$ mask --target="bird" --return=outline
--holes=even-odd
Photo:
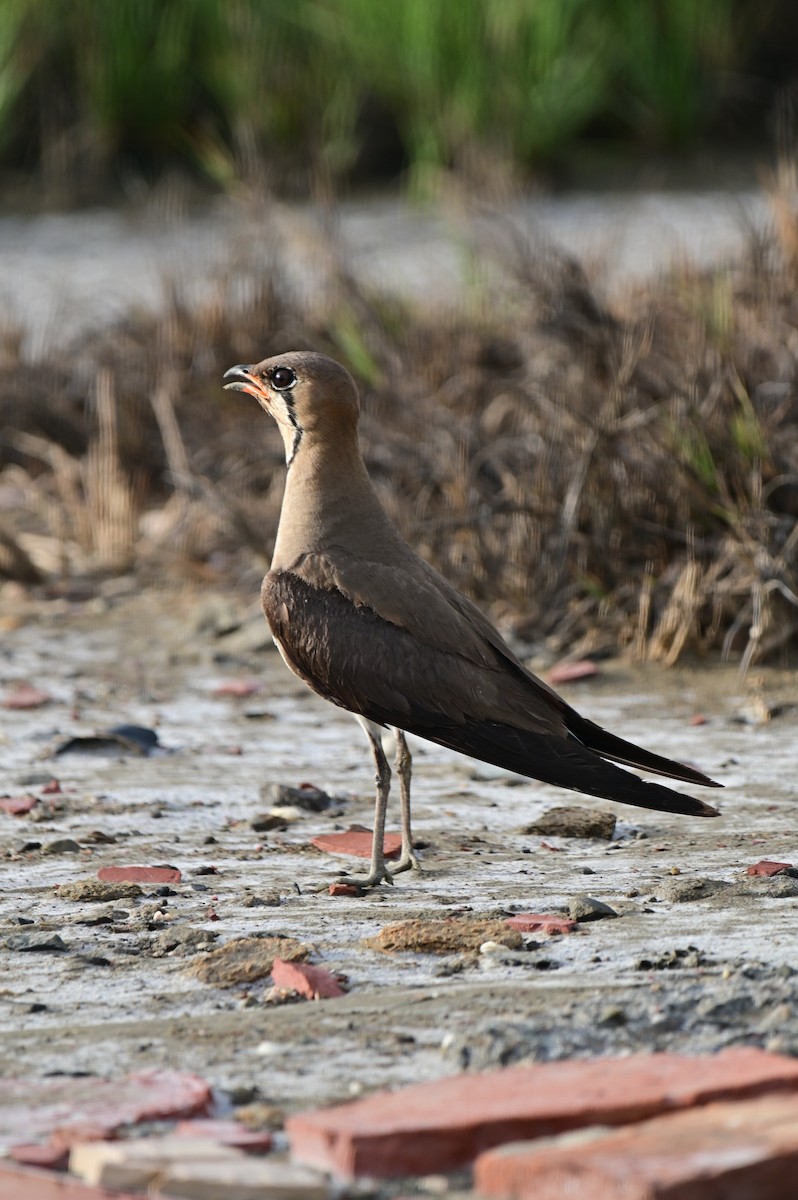
[[[344,366],[320,353],[302,350],[271,356],[256,364],[232,366],[224,375],[224,388],[252,395],[276,423],[284,445],[287,474],[272,561],[261,588],[262,607],[281,658],[314,692],[356,716],[368,739],[375,766],[376,786],[371,862],[363,887],[393,882],[393,874],[420,867],[413,848],[410,803],[412,760],[405,735],[412,734],[530,778],[589,795],[664,812],[707,817],[720,815],[710,804],[625,770],[628,766],[693,785],[722,787],[701,771],[639,747],[582,716],[555,691],[527,669],[481,610],[410,547],[380,503],[358,445],[359,396],[354,380]],[[401,850],[393,870],[386,865],[383,842],[392,772],[381,741],[386,728],[394,730],[401,805]]]

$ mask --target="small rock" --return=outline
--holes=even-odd
[[[684,877],[676,877],[666,880],[658,887],[655,894],[661,900],[680,903],[704,899],[718,894],[732,885],[726,881],[701,877],[688,878]]]
[[[288,828],[289,823],[284,816],[271,813],[266,813],[254,817],[250,822],[250,827],[257,832],[283,832]]]
[[[300,961],[306,959],[310,952],[309,947],[291,937],[274,937],[258,938],[252,937],[236,939],[208,953],[200,962],[191,963],[190,972],[202,982],[221,987],[254,982],[271,974],[275,959],[279,957],[287,961]]]
[[[275,1105],[256,1100],[248,1102],[236,1107],[235,1116],[248,1130],[277,1130],[282,1129],[285,1119],[284,1111]]]
[[[61,885],[58,891],[59,898],[81,902],[105,902],[136,897],[142,895],[142,888],[136,883],[109,883],[94,879],[84,879]]]
[[[320,788],[306,782],[297,787],[274,783],[267,783],[262,786],[260,792],[260,798],[262,802],[269,805],[273,808],[295,807],[305,811],[317,813],[325,810],[334,803],[334,798]]]
[[[259,895],[251,895],[246,897],[243,901],[243,906],[248,908],[257,907],[279,907],[282,903],[282,898],[278,892],[272,892],[263,896]]]
[[[195,954],[204,949],[208,949],[211,943],[218,938],[218,932],[190,926],[173,925],[155,938],[151,950],[153,957],[163,957],[167,955],[184,956]]]
[[[616,826],[616,818],[614,814],[603,810],[577,806],[562,806],[549,810],[521,831],[525,834],[537,834],[543,836],[552,836],[590,838],[611,840]]]
[[[10,950],[22,952],[57,952],[66,951],[68,947],[59,934],[50,932],[39,932],[35,933],[22,933],[12,935],[6,939],[6,947]]]
[[[506,921],[481,918],[454,917],[439,920],[413,919],[385,926],[377,935],[364,939],[364,945],[369,948],[391,953],[410,951],[420,953],[445,954],[477,951],[485,941],[496,941],[512,949],[522,949],[524,940],[519,932],[508,927]]]
[[[79,843],[70,838],[59,838],[43,846],[43,853],[49,855],[55,855],[69,853],[78,853],[81,849]]]
[[[568,905],[569,916],[576,922],[585,922],[618,917],[618,913],[611,907],[598,899],[585,895],[579,895],[570,899]]]

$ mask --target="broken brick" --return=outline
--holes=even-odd
[[[97,876],[100,881],[110,883],[129,882],[157,884],[180,883],[182,876],[178,869],[171,867],[129,866],[125,867],[105,867],[98,870]]]
[[[111,1136],[119,1127],[141,1121],[187,1117],[207,1113],[212,1099],[210,1086],[198,1076],[182,1072],[153,1070],[140,1072],[111,1080],[95,1077],[34,1080],[10,1077],[0,1078],[3,1101],[0,1111],[0,1145],[48,1138],[66,1145],[78,1140]]]
[[[761,860],[747,868],[747,875],[752,876],[760,876],[771,877],[783,873],[792,869],[792,864],[772,861],[768,860]]]
[[[322,834],[311,839],[311,844],[322,851],[338,854],[344,854],[362,858],[371,858],[373,834],[369,830],[348,830],[347,831]],[[387,859],[396,859],[401,851],[401,838],[399,834],[387,833],[384,838],[384,854]]]
[[[271,975],[275,987],[294,991],[310,999],[336,998],[345,994],[338,981],[330,972],[323,968],[302,963],[288,962],[276,957],[272,966]]]
[[[38,803],[38,799],[30,795],[12,797],[0,797],[0,809],[11,815],[23,815],[31,811]]]
[[[111,1193],[85,1184],[67,1175],[26,1166],[0,1159],[0,1200],[141,1200],[141,1196],[118,1192]]]
[[[364,889],[356,883],[338,882],[329,885],[328,891],[330,896],[337,896],[360,897],[364,896]]]
[[[560,1061],[516,1067],[472,1076],[462,1075],[376,1095],[324,1110],[296,1114],[286,1121],[293,1159],[349,1179],[364,1175],[376,1177],[446,1172],[466,1165],[482,1152],[507,1141],[546,1136],[595,1124],[620,1125],[640,1121],[660,1113],[725,1099],[752,1098],[778,1089],[798,1092],[798,1060],[752,1048],[732,1048],[711,1057],[692,1057],[657,1053],[610,1059]]]
[[[559,1200],[566,1195],[618,1200],[701,1200],[710,1195],[730,1200],[793,1200],[798,1176],[798,1096],[779,1094],[749,1101],[715,1104],[663,1116],[617,1131],[598,1131],[577,1141],[569,1134],[544,1146],[532,1142],[512,1143],[481,1155],[475,1163],[475,1186],[480,1195],[508,1200]]]
[[[554,914],[524,913],[514,915],[506,919],[505,923],[517,931],[530,933],[537,932],[549,934],[566,934],[571,932],[578,926],[576,921],[562,915]]]
[[[550,684],[557,686],[565,683],[574,682],[594,677],[599,674],[599,668],[595,662],[588,659],[583,660],[563,661],[554,664],[545,674],[545,678]]]
[[[52,696],[48,693],[29,684],[21,684],[12,689],[5,697],[2,702],[2,707],[11,710],[27,710],[41,707],[51,702]]]

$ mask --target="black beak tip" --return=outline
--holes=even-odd
[[[225,372],[223,377],[225,390],[242,390],[245,385],[252,383],[250,368],[244,365],[235,365]]]

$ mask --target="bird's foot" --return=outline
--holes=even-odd
[[[383,882],[393,886],[392,874],[383,863],[380,867],[372,868],[367,875],[363,876],[352,874],[342,874],[335,882],[352,884],[364,889],[372,888],[378,886]]]
[[[389,869],[389,874],[393,876],[410,870],[423,875],[423,869],[419,860],[413,851],[404,851],[399,859],[393,867]]]

